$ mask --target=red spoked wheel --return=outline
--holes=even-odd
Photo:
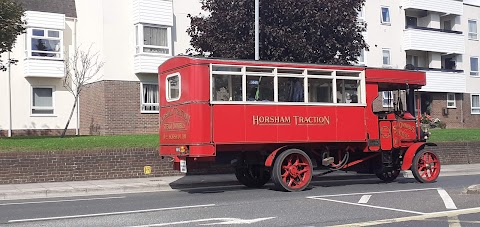
[[[421,150],[415,155],[411,169],[414,176],[416,180],[422,183],[428,183],[435,182],[438,177],[440,173],[440,161],[437,155],[432,151]]]
[[[312,167],[312,163],[310,157],[306,153],[301,150],[297,149],[290,149],[281,153],[276,159],[273,167],[272,176],[275,185],[278,189],[286,191],[300,191],[305,189],[309,184],[311,180],[313,171]]]

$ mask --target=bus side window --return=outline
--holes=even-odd
[[[309,102],[316,103],[316,102],[321,103],[333,103],[333,81],[332,79],[310,78],[308,80],[309,98]]]
[[[242,86],[242,75],[213,75],[212,96],[213,101],[243,101]]]
[[[181,95],[181,83],[180,74],[178,73],[173,73],[175,74],[168,75],[166,78],[166,85],[167,83],[166,90],[166,98],[168,102],[179,100]]]

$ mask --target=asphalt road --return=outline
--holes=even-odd
[[[400,178],[394,183],[383,183],[375,178],[327,180],[313,182],[311,188],[302,192],[289,193],[272,190],[270,184],[261,189],[248,189],[242,186],[218,186],[211,188],[202,188],[179,191],[64,198],[10,201],[0,202],[0,226],[183,226],[226,225],[239,226],[243,225],[264,226],[331,226],[358,223],[354,226],[382,225],[386,226],[480,226],[480,195],[465,194],[465,188],[472,184],[480,184],[480,175],[440,177],[436,183],[428,184],[421,184],[410,178]]]

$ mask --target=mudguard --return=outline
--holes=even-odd
[[[279,148],[278,148],[271,153],[267,158],[265,162],[265,166],[267,167],[271,167],[275,158],[277,153],[283,149],[287,147],[288,146],[283,146]]]
[[[405,153],[403,158],[403,162],[401,168],[401,170],[409,170],[411,167],[413,160],[414,157],[417,151],[423,149],[423,147],[428,146],[438,146],[434,143],[418,142],[409,147]]]

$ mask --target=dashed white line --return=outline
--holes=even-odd
[[[354,203],[342,201],[337,200],[333,200],[324,198],[311,198],[314,199],[333,202],[346,204],[360,206],[368,207],[373,208],[388,210],[395,211],[403,212],[407,213],[420,214],[424,214],[426,213],[420,212],[407,210],[399,209],[384,207],[370,205],[364,204]]]
[[[420,189],[414,189],[398,190],[374,192],[353,193],[341,194],[326,195],[318,196],[310,196],[305,198],[309,198],[312,199],[319,198],[333,197],[342,196],[359,195],[378,194],[388,193],[403,192],[421,191],[432,190],[436,190],[440,188],[422,188]]]
[[[105,216],[123,214],[141,213],[150,212],[163,211],[172,210],[176,210],[194,208],[198,208],[215,206],[215,204],[206,204],[204,205],[194,205],[190,206],[174,207],[165,208],[151,209],[142,210],[124,211],[120,212],[100,213],[90,214],[80,215],[64,216],[54,217],[38,218],[30,219],[10,220],[7,222],[12,223],[24,222],[35,221],[55,220],[64,219],[68,219],[77,218],[90,217]]]
[[[449,209],[457,209],[457,208],[451,197],[449,195],[444,189],[439,188],[437,190],[444,203],[446,208]]]
[[[412,221],[420,221],[433,218],[446,217],[454,217],[460,215],[471,214],[475,214],[480,213],[480,207],[475,207],[477,208],[472,208],[456,210],[439,212],[429,213],[422,215],[406,217],[380,220],[363,222],[359,223],[353,223],[349,224],[337,225],[334,227],[355,227],[370,226],[386,224],[403,222]]]
[[[368,202],[371,197],[371,195],[363,195],[358,202],[358,203],[363,204],[369,203]]]

